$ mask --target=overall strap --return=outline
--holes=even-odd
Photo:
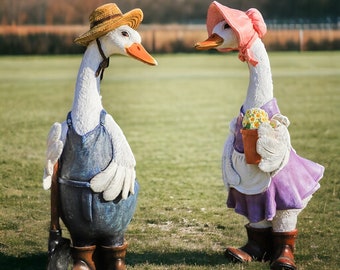
[[[105,119],[107,112],[103,109],[100,114],[100,125],[104,126],[105,124]],[[72,126],[72,122],[71,111],[67,114],[67,119],[66,119],[68,127],[70,128]]]
[[[106,114],[107,114],[105,110],[103,109],[100,114],[100,125],[104,126],[105,124],[105,120]]]
[[[67,119],[67,124],[69,128],[72,126],[72,122],[71,111],[67,114],[67,118],[66,121]]]

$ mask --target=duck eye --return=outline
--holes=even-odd
[[[121,32],[122,36],[127,37],[129,37],[129,33],[127,31],[123,31]]]
[[[230,28],[229,24],[226,23],[224,26],[224,29],[226,29]]]

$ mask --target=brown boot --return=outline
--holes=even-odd
[[[270,268],[272,270],[295,270],[296,266],[294,260],[294,256],[295,240],[297,236],[298,230],[294,229],[296,230],[294,230],[290,232],[273,232],[274,250],[275,251],[273,259],[271,263]]]
[[[72,250],[73,266],[72,270],[96,270],[95,264],[93,259],[93,255],[96,248],[96,246],[87,246],[85,247],[72,247]]]
[[[128,244],[126,242],[121,246],[101,246],[100,254],[102,259],[103,266],[102,270],[126,270],[125,258]]]
[[[225,252],[225,256],[235,262],[249,262],[254,260],[259,261],[266,261],[270,259],[269,251],[271,250],[271,228],[253,228],[248,223],[245,227],[247,231],[248,241],[245,245],[239,248],[228,247]]]

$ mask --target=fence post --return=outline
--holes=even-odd
[[[299,42],[300,52],[302,52],[304,48],[303,47],[304,39],[304,35],[302,27],[300,27],[299,32]]]

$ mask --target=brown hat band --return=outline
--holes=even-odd
[[[100,20],[92,22],[90,26],[91,29],[96,26],[104,22],[112,19],[117,17],[121,17],[124,15],[120,14],[113,14],[115,15],[111,15]]]

